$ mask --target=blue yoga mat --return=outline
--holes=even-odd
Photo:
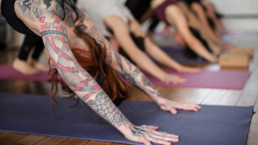
[[[133,144],[138,144],[127,140],[113,127],[97,115],[85,105],[81,102],[75,106],[76,101],[72,99],[57,98],[58,103],[56,106],[56,119],[52,118],[52,113],[49,96],[17,94],[10,94],[0,93],[0,131],[5,131],[19,133],[34,134],[68,138],[92,140],[124,143]],[[253,107],[240,107],[218,106],[202,106],[202,110],[198,112],[179,111],[179,115],[171,115],[169,112],[161,111],[155,103],[145,102],[138,102],[126,101],[121,104],[120,108],[125,115],[136,125],[154,125],[160,127],[159,131],[164,131],[176,134],[180,136],[180,142],[172,145],[245,145],[247,137],[250,119],[251,119]]]
[[[184,53],[184,49],[179,46],[162,46],[161,48],[172,58],[176,61],[180,63],[187,64],[208,64],[209,62],[204,59],[200,57],[196,58],[188,58]]]

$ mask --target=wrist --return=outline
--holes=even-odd
[[[161,104],[165,104],[164,103],[166,99],[162,97],[158,97],[155,101],[160,107]]]
[[[129,136],[130,132],[130,126],[134,126],[133,125],[131,122],[128,122],[124,123],[120,126],[116,128],[126,137]]]
[[[167,73],[166,73],[163,71],[158,74],[160,74],[157,78],[162,82],[164,82],[167,76]]]

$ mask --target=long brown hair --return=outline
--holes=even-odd
[[[93,77],[99,76],[99,74],[102,74],[102,77],[101,84],[99,84],[111,99],[113,101],[117,99],[118,97],[121,99],[127,99],[129,95],[130,91],[129,92],[129,87],[125,85],[118,75],[110,65],[105,63],[106,55],[106,49],[104,45],[99,44],[92,38],[85,33],[78,27],[77,26],[75,30],[74,31],[76,35],[84,41],[84,43],[88,45],[90,51],[86,50],[77,48],[72,48],[72,51],[74,55],[81,67],[85,70]],[[55,68],[52,74],[52,86],[51,90],[52,96],[51,94],[52,101],[55,101],[55,97],[57,92],[57,76],[58,72]],[[61,85],[63,90],[69,93],[70,96],[74,98],[75,94],[67,85],[64,81],[61,81]]]

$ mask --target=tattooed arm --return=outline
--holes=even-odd
[[[69,16],[69,12],[65,12],[66,14],[64,17],[64,12],[59,4],[54,1],[50,0],[48,5],[42,5],[43,0],[36,0],[26,4],[23,0],[19,0],[16,3],[17,10],[20,15],[22,12],[25,18],[21,18],[22,22],[31,23],[33,22],[32,26],[38,27],[39,30],[35,29],[34,31],[40,32],[42,38],[47,52],[58,71],[63,79],[72,90],[87,104],[97,113],[109,122],[114,126],[118,128],[124,123],[128,123],[129,122],[125,117],[114,105],[107,95],[97,83],[79,64],[71,51],[70,45],[68,40],[67,31],[66,27],[73,23],[73,19],[68,18]],[[39,11],[32,11],[29,8],[36,8],[40,9],[40,14]],[[65,17],[65,23],[60,19]],[[28,9],[25,5],[28,4]]]

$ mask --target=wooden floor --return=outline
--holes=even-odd
[[[183,88],[174,88],[158,87],[159,91],[166,97],[172,100],[182,102],[191,102],[200,104],[217,105],[244,106],[255,105],[255,111],[258,111],[258,99],[257,101],[258,93],[258,41],[256,32],[251,34],[248,34],[241,38],[235,39],[234,43],[235,43],[239,46],[247,46],[255,48],[255,56],[252,62],[251,62],[249,70],[253,73],[252,74],[243,90],[235,90],[213,89],[205,89]],[[4,132],[0,132],[0,145],[56,145],[120,145],[116,143],[99,142],[83,140],[78,140],[72,139],[51,137],[34,135],[26,134],[20,134]],[[38,82],[16,81],[0,80],[0,92],[16,93],[37,94],[49,94],[50,84],[49,82]],[[256,113],[252,119],[249,134],[248,136],[247,145],[258,145],[258,116]],[[0,51],[0,64],[11,63],[15,57],[18,51]],[[145,101],[151,101],[148,97],[137,89],[132,87],[132,94],[130,100]],[[208,69],[219,69],[218,65],[207,65],[202,67]]]

